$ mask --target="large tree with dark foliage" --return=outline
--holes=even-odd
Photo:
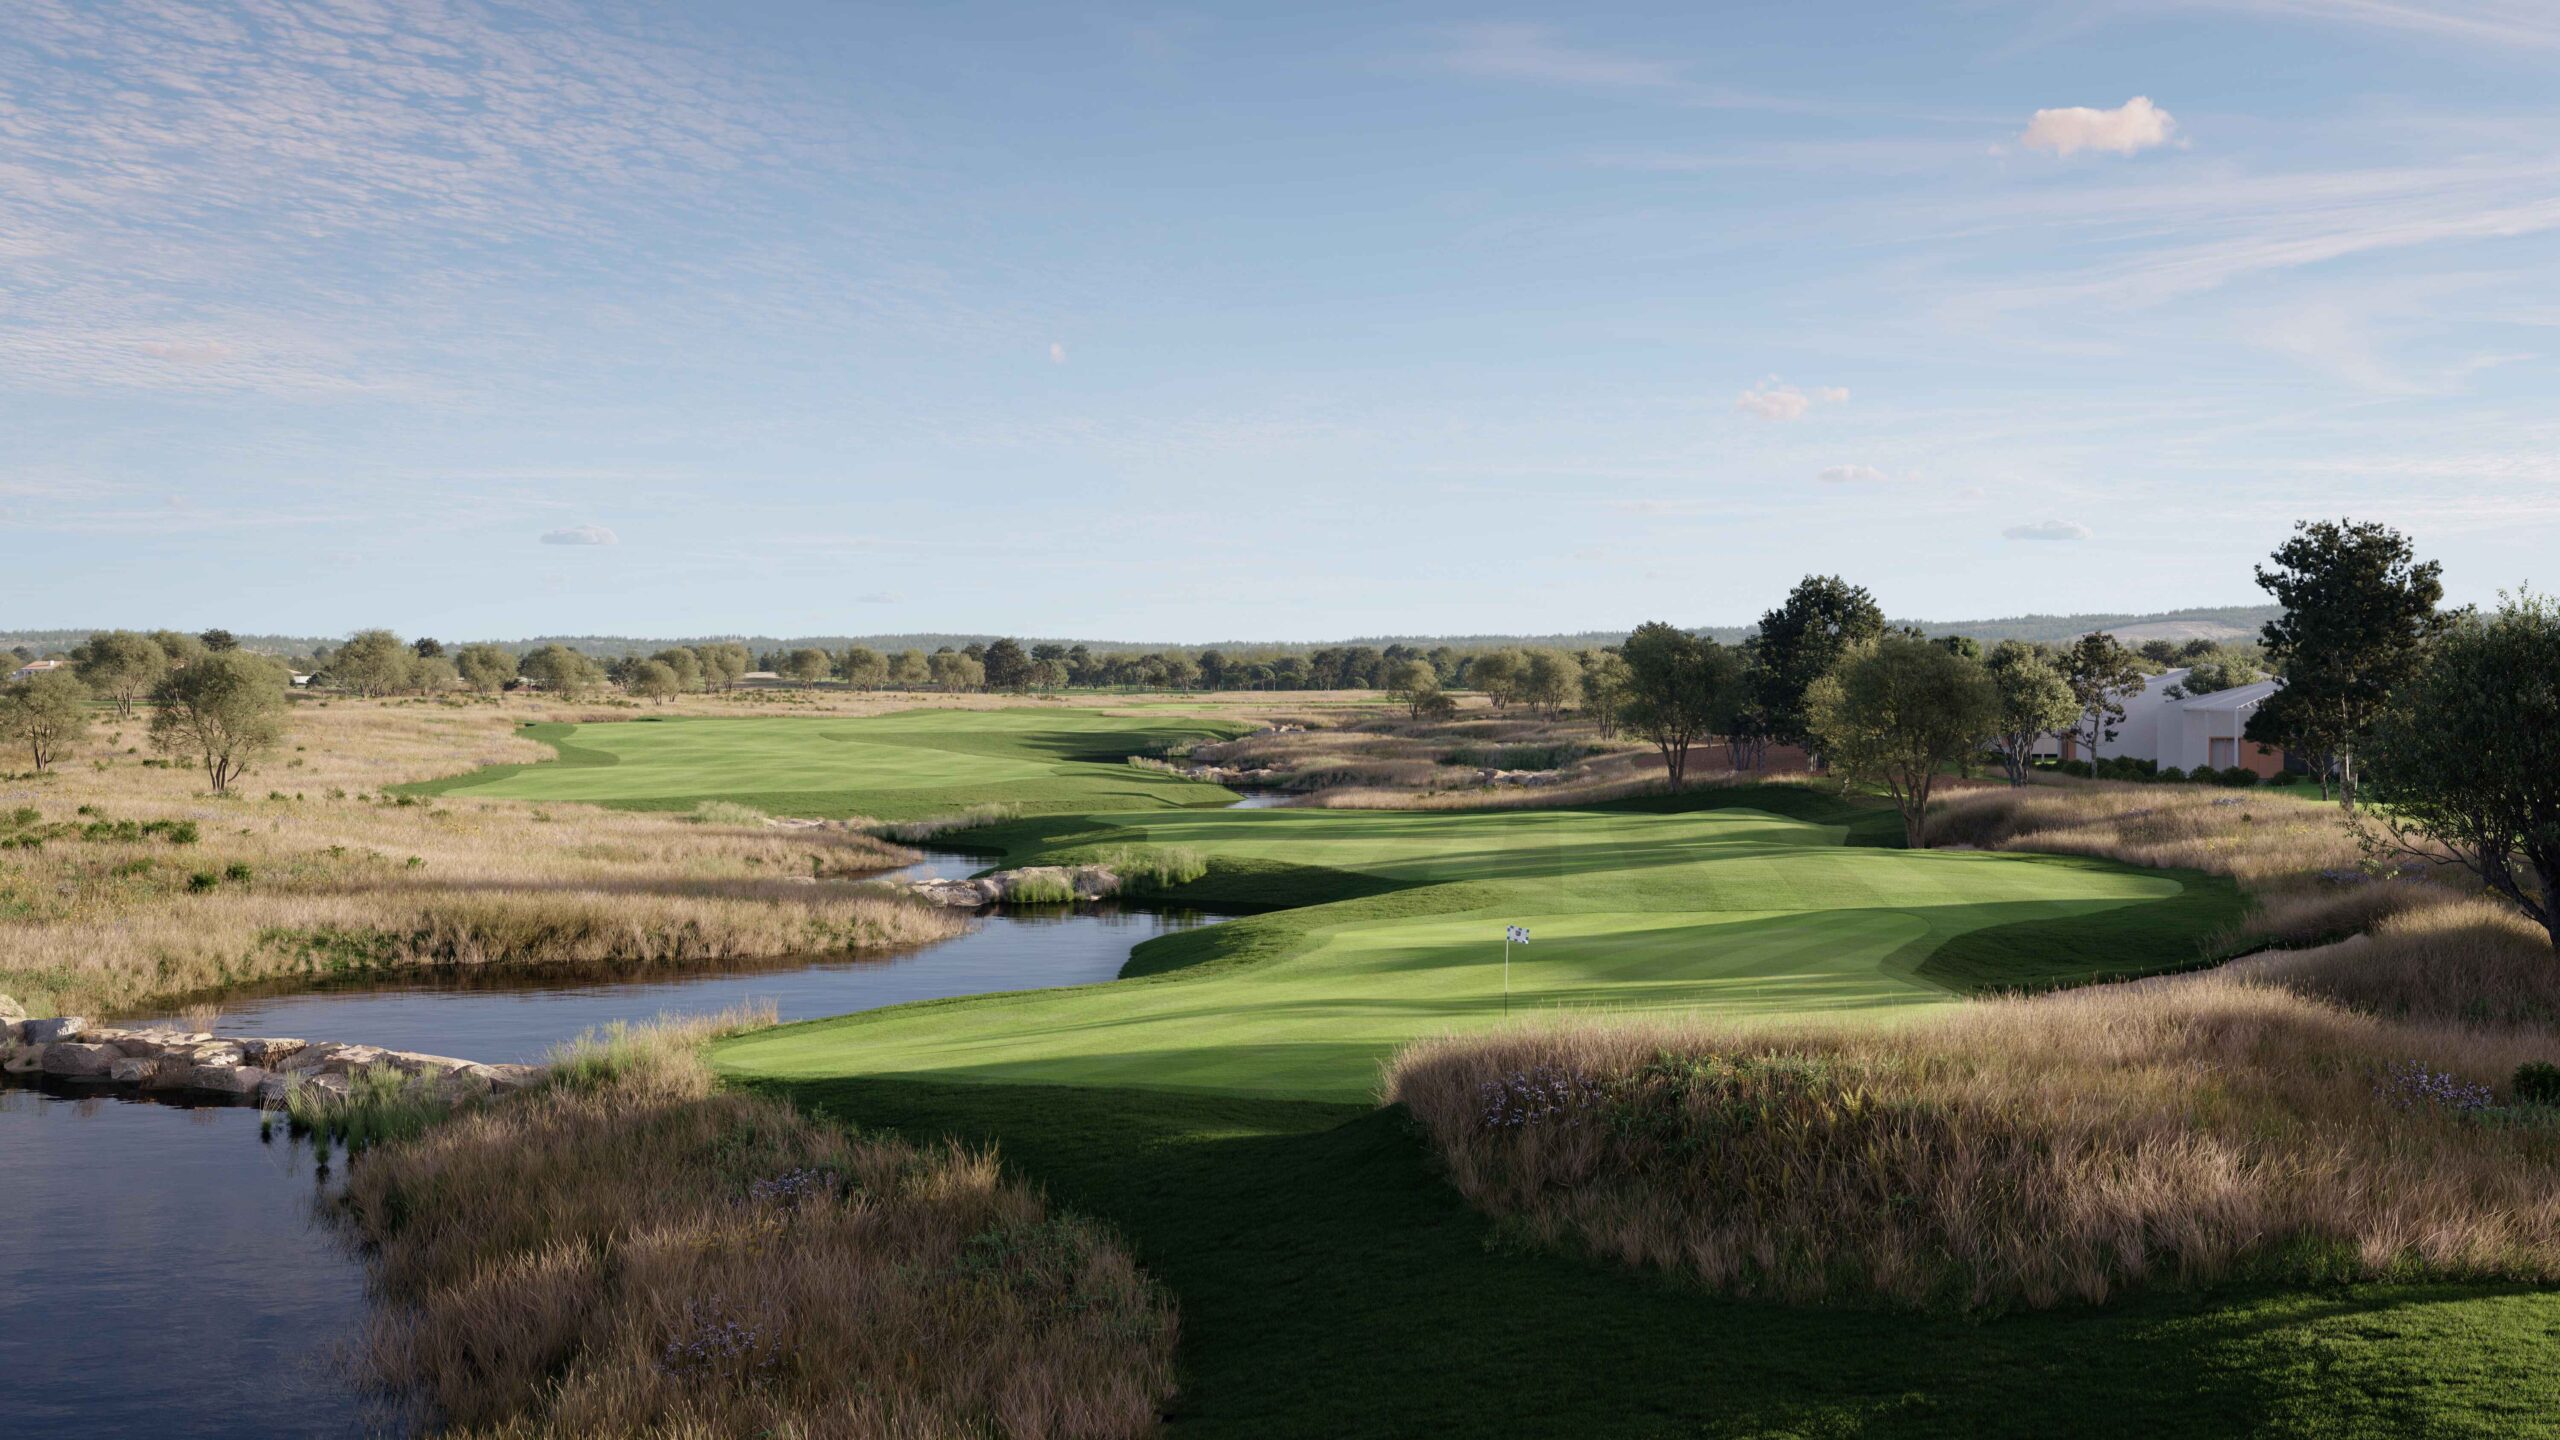
[[[2398,687],[2416,672],[2426,643],[2442,631],[2440,565],[2417,561],[2408,538],[2380,522],[2320,521],[2298,523],[2294,535],[2273,553],[2274,566],[2257,568],[2256,581],[2285,608],[2261,631],[2270,662],[2285,677],[2284,687],[2256,710],[2245,732],[2250,739],[2313,757],[2324,775],[2335,771],[2341,803],[2351,812],[2357,804],[2356,756]]]
[[[1812,747],[1813,741],[1807,708],[1807,692],[1854,645],[1881,637],[1886,627],[1884,614],[1871,593],[1836,576],[1809,576],[1799,582],[1780,606],[1760,617],[1757,638],[1759,724],[1769,740]]]
[[[1016,641],[1010,638],[1000,638],[988,646],[980,662],[984,665],[986,685],[994,689],[1012,691],[1026,688],[1034,677],[1033,662],[1028,652]]]
[[[2510,598],[2490,617],[2463,616],[2430,645],[2421,665],[2394,693],[2366,740],[2374,788],[2385,812],[2364,830],[2368,846],[2429,858],[2448,850],[2493,890],[2542,925],[2560,950],[2560,609],[2549,597],[2526,595]]]

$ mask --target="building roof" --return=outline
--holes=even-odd
[[[2220,712],[2254,708],[2282,688],[2282,680],[2272,678],[2204,695],[2191,696],[2177,703],[2182,709],[2201,711]]]

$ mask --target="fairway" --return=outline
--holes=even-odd
[[[1949,943],[1989,930],[2129,912],[2153,915],[2153,965],[2189,957],[2200,937],[2186,879],[2071,858],[1850,847],[1845,830],[1744,807],[1660,813],[1609,809],[1453,812],[1281,810],[1108,815],[989,831],[1019,843],[1006,860],[1065,858],[1135,844],[1187,847],[1276,896],[1315,877],[1357,897],[1254,916],[1142,946],[1129,977],[1111,984],[919,1005],[767,1031],[720,1048],[723,1069],[766,1080],[850,1074],[1167,1089],[1332,1100],[1367,1099],[1380,1061],[1406,1040],[1562,1007],[1660,1013],[1701,1007],[1733,1015],[1899,1015],[1955,998],[1925,967]],[[1532,943],[1514,950],[1506,995],[1501,935],[1511,923],[1531,927]]]
[[[953,813],[984,802],[1036,813],[1228,804],[1236,797],[1225,788],[1131,767],[1125,759],[1183,740],[1224,736],[1240,727],[1195,718],[1134,718],[1093,711],[937,709],[861,718],[804,717],[645,720],[604,724],[526,726],[525,735],[553,746],[560,758],[544,764],[497,766],[395,789],[402,793],[590,803],[636,809],[686,809],[717,798],[787,815],[903,821]]]

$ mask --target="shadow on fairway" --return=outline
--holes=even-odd
[[[1940,1436],[2387,1435],[2548,1433],[2560,1390],[2541,1358],[2560,1323],[2560,1296],[2508,1290],[2365,1286],[2320,1293],[2146,1296],[2113,1307],[1976,1319],[1856,1309],[1808,1309],[1726,1299],[1671,1280],[1504,1246],[1443,1180],[1402,1113],[1354,1106],[1077,1088],[838,1080],[763,1087],[860,1125],[999,1145],[1009,1170],[1043,1185],[1056,1202],[1114,1224],[1182,1304],[1182,1386],[1167,1427],[1172,1436]]]

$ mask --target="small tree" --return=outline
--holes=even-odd
[[[2443,634],[2371,729],[2367,748],[2374,788],[2387,809],[2362,829],[2368,849],[2434,858],[2433,841],[2546,930],[2556,951],[2560,949],[2560,609],[2550,597],[2528,594],[2507,598],[2491,618],[2465,618]]]
[[[1515,698],[1525,664],[1524,659],[1517,650],[1501,650],[1478,655],[1468,666],[1465,678],[1467,684],[1487,695],[1497,709],[1506,707]]]
[[[784,660],[781,669],[783,677],[809,687],[829,677],[834,669],[833,659],[825,650],[813,647],[794,648]]]
[[[2125,700],[2141,693],[2147,681],[2137,656],[2105,631],[2080,636],[2063,654],[2060,668],[2074,698],[2077,720],[2073,734],[2085,744],[2092,766],[2098,758],[2102,742],[2116,737],[2116,726],[2126,718]]]
[[[545,645],[524,657],[520,665],[520,674],[542,686],[545,691],[573,701],[604,680],[604,672],[597,663],[577,650],[554,643]]]
[[[661,650],[649,658],[666,665],[676,676],[680,694],[704,689],[704,671],[700,656],[693,648],[678,646]]]
[[[961,652],[941,650],[928,657],[928,669],[932,682],[947,691],[975,689],[984,684],[985,677],[983,663]]]
[[[2440,565],[2416,561],[2408,538],[2385,524],[2323,521],[2298,523],[2294,536],[2272,553],[2275,569],[2258,568],[2256,579],[2285,609],[2261,631],[2268,655],[2286,683],[2252,715],[2246,733],[2251,740],[2325,757],[2336,771],[2341,802],[2351,813],[2356,807],[2356,756],[2367,734],[2390,704],[2392,693],[2418,667],[2425,644],[2442,629]]]
[[[451,691],[459,682],[458,667],[451,657],[440,655],[413,658],[409,666],[409,684],[422,694],[436,695]]]
[[[410,687],[414,653],[389,630],[375,629],[360,631],[338,650],[330,665],[330,677],[338,687],[365,698]]]
[[[1982,663],[1915,636],[1889,635],[1854,646],[1834,669],[1807,691],[1808,715],[1815,737],[1835,767],[1847,775],[1885,784],[1905,821],[1907,847],[1924,848],[1927,805],[1941,771],[1979,747],[1998,719],[2000,705],[1996,685]]]
[[[2253,683],[2264,678],[2264,671],[2251,656],[2236,651],[2216,649],[2186,660],[2189,675],[2163,692],[2171,699],[2209,695]]]
[[[1580,665],[1570,654],[1554,649],[1541,648],[1526,652],[1518,682],[1518,696],[1552,720],[1575,697],[1580,687]]]
[[[931,683],[934,678],[929,658],[921,649],[911,647],[899,653],[891,662],[891,677],[894,684],[903,689],[917,689]]]
[[[1600,651],[1589,656],[1582,665],[1580,684],[1583,707],[1592,719],[1602,740],[1614,738],[1631,681],[1630,673],[1623,657],[1614,651]]]
[[[1683,788],[1690,747],[1715,732],[1731,705],[1740,667],[1731,652],[1668,624],[1650,621],[1634,630],[1621,651],[1631,676],[1623,711],[1627,726],[1655,744],[1664,759],[1670,787],[1675,792]]]
[[[454,657],[456,668],[463,683],[482,695],[494,694],[518,674],[517,656],[498,645],[482,643],[463,646]]]
[[[44,772],[85,735],[91,722],[88,687],[71,672],[56,669],[0,686],[0,741],[28,750],[35,772]]]
[[[212,791],[223,794],[253,761],[281,744],[287,703],[287,677],[280,666],[266,658],[236,651],[211,653],[165,676],[153,692],[154,713],[148,730],[153,746],[167,755],[190,758],[204,767]]]
[[[2064,674],[2032,646],[2017,640],[2004,640],[1995,647],[1986,666],[1995,690],[1997,709],[1989,736],[2013,787],[2026,784],[2034,748],[2047,733],[2059,733],[2080,715],[2079,702]]]
[[[1437,670],[1425,660],[1407,659],[1395,663],[1388,673],[1388,688],[1391,698],[1407,708],[1409,719],[1420,720],[1432,697],[1440,694]]]
[[[136,699],[149,691],[168,669],[168,655],[151,637],[134,632],[118,630],[96,634],[71,652],[75,674],[93,692],[113,701],[119,718],[131,717]]]
[[[889,679],[889,663],[879,652],[868,647],[850,646],[841,658],[838,674],[854,688],[864,690],[877,689]]]
[[[626,685],[631,694],[660,704],[682,692],[681,678],[672,666],[661,660],[649,659],[638,662],[628,673]]]
[[[717,642],[695,648],[702,664],[706,688],[715,688],[725,692],[733,690],[741,678],[753,668],[753,657],[744,645],[734,642]]]
[[[226,629],[214,628],[200,632],[197,639],[207,652],[219,652],[233,650],[239,648],[236,636]]]

